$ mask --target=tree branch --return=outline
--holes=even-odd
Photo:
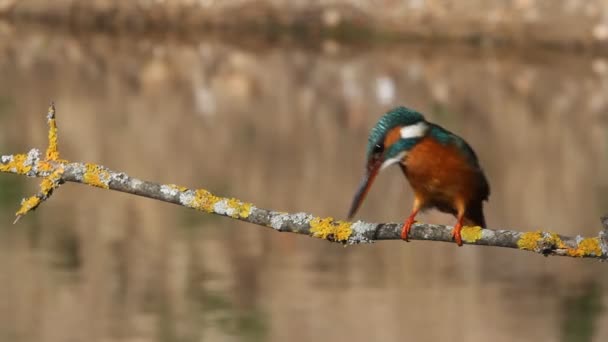
[[[51,196],[52,192],[64,182],[73,182],[132,194],[162,201],[271,228],[277,231],[301,234],[345,244],[369,243],[380,240],[400,240],[401,224],[383,223],[349,222],[326,218],[316,217],[307,213],[287,213],[259,208],[249,203],[237,199],[217,196],[204,189],[191,189],[171,184],[158,184],[138,179],[121,172],[114,171],[98,164],[65,161],[59,158],[55,109],[51,103],[47,116],[49,127],[49,146],[43,159],[38,149],[32,149],[27,154],[5,155],[0,156],[0,172],[43,178],[38,194],[22,200],[21,208],[16,213],[17,219],[35,209]],[[482,229],[481,227],[464,227],[462,231],[463,243],[473,245],[512,248],[548,255],[594,258],[603,260],[608,259],[608,216],[602,219],[605,229],[596,237],[570,237],[544,231],[524,232],[505,230]],[[452,242],[451,227],[447,226],[422,223],[414,223],[408,237],[412,240],[423,240]]]

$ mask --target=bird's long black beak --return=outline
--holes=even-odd
[[[351,207],[348,214],[348,218],[350,221],[357,211],[364,200],[373,182],[379,171],[381,165],[381,161],[373,161],[366,167],[366,172],[361,182],[357,192],[354,197]]]

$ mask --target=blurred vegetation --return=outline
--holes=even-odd
[[[15,107],[15,101],[13,97],[5,96],[0,95],[0,118],[1,118],[6,115],[11,113],[11,111],[13,111]]]
[[[2,175],[0,178],[0,211],[7,212],[13,212],[17,210],[19,206],[19,201],[24,195],[24,191],[25,185],[23,177],[12,175]]]
[[[260,341],[264,341],[268,330],[267,316],[255,308],[248,309],[236,308],[232,302],[225,296],[217,293],[204,293],[201,299],[201,310],[206,322],[209,324],[218,326],[224,333],[237,336],[243,341],[249,341],[253,342]]]
[[[67,227],[58,225],[53,228],[54,232],[51,237],[52,238],[51,247],[54,252],[54,256],[51,260],[52,266],[58,269],[68,271],[76,271],[82,266],[81,245],[77,235],[74,231]]]
[[[597,322],[603,312],[601,286],[594,282],[588,284],[570,296],[565,297],[562,303],[562,311],[564,314],[563,322],[561,326],[561,341],[566,342],[591,342],[597,327]]]
[[[78,0],[56,3],[37,0],[0,0],[0,16],[16,22],[25,21],[117,32],[194,32],[198,34],[202,31],[228,32],[238,36],[254,34],[273,39],[289,36],[293,40],[322,37],[348,41],[390,40],[408,38],[464,41],[474,44],[529,43],[546,46],[597,47],[605,49],[608,36],[608,24],[606,18],[606,5],[601,1],[570,1],[565,6],[554,6],[554,0],[516,1],[431,1],[409,0],[404,1],[382,0],[369,1],[341,0],[314,2],[303,0],[272,0],[204,1],[180,0],[127,2],[116,0]]]

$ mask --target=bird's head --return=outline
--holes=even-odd
[[[380,171],[393,164],[401,162],[407,154],[420,140],[426,134],[429,127],[428,122],[424,119],[423,115],[413,110],[403,107],[397,107],[384,114],[378,122],[372,129],[369,135],[367,149],[367,159],[365,173],[358,190],[353,200],[348,216],[350,220],[354,215],[363,201],[375,178]]]

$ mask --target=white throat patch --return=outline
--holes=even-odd
[[[384,170],[386,168],[391,165],[392,165],[401,161],[406,154],[405,150],[393,158],[388,159],[383,162],[380,168],[380,171]]]
[[[400,129],[400,134],[402,139],[418,138],[424,136],[428,128],[428,126],[426,122],[422,121],[412,125],[405,126]]]

